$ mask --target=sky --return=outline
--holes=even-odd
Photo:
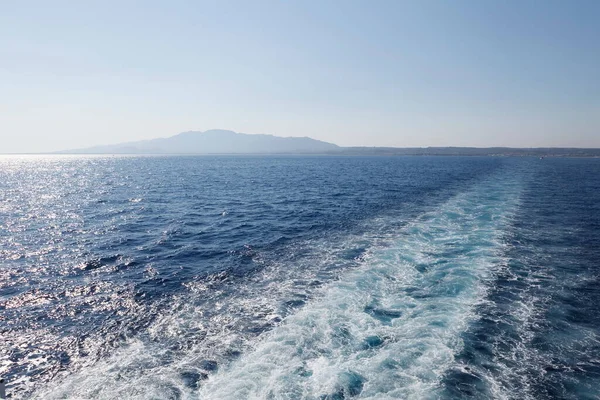
[[[309,1],[126,1],[55,1],[0,0],[0,153],[43,152],[171,136],[183,131],[219,128],[248,133],[263,133],[281,136],[307,136],[345,146],[427,146],[600,147],[600,0],[521,0]]]

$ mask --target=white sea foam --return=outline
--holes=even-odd
[[[272,264],[243,282],[234,282],[224,275],[190,285],[188,292],[174,299],[172,308],[156,319],[145,334],[129,340],[109,357],[100,361],[81,365],[79,371],[69,371],[56,385],[37,392],[37,398],[118,398],[141,399],[163,398],[240,399],[333,399],[347,397],[387,399],[429,397],[461,346],[460,336],[472,317],[473,307],[484,297],[486,280],[501,261],[503,231],[518,202],[519,187],[500,180],[489,180],[452,199],[434,211],[421,216],[398,231],[381,232],[380,228],[394,226],[386,221],[374,220],[370,233],[357,237],[350,236],[327,243],[307,243],[297,251],[311,250],[311,255],[302,257],[301,265]],[[345,267],[340,253],[349,248],[366,249],[351,267]]]
[[[518,188],[495,182],[457,197],[435,212],[423,216],[405,228],[394,245],[374,250],[364,261],[362,265],[328,286],[323,296],[315,299],[297,313],[287,318],[283,324],[264,336],[242,359],[209,378],[198,396],[203,399],[337,399],[353,397],[377,399],[428,398],[461,347],[460,336],[471,318],[473,307],[484,298],[485,281],[499,264],[503,246],[502,237],[507,220],[518,203]]]

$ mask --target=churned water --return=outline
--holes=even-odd
[[[0,371],[13,398],[63,399],[431,399],[600,399],[600,159],[569,159],[424,157],[193,157],[9,156],[0,159]]]

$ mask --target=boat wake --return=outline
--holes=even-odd
[[[388,217],[372,220],[370,232],[331,239],[328,243],[310,242],[288,247],[289,254],[277,260],[260,260],[261,254],[251,255],[264,264],[256,274],[242,278],[221,273],[189,284],[186,292],[175,297],[170,307],[154,320],[147,331],[128,340],[109,357],[66,372],[63,378],[35,394],[37,398],[108,398],[253,399],[436,398],[444,372],[455,364],[455,356],[462,348],[461,335],[473,319],[476,307],[485,298],[489,283],[504,263],[505,234],[519,205],[521,186],[518,178],[497,173],[406,224],[390,223]]]

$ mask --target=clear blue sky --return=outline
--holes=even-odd
[[[441,1],[183,1],[20,1],[0,2],[0,153],[49,151],[173,135],[182,131],[220,128],[249,133],[268,133],[283,136],[309,136],[343,145],[422,146],[561,146],[600,147],[600,0],[516,1],[455,0]]]

